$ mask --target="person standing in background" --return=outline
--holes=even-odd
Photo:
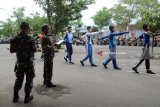
[[[42,47],[44,58],[44,72],[43,77],[44,79],[43,84],[47,86],[46,87],[50,88],[55,87],[57,86],[52,83],[53,67],[53,60],[55,52],[54,51],[54,46],[56,45],[52,44],[52,43],[49,37],[49,29],[48,25],[44,25],[43,27],[42,25],[42,30],[41,30],[43,33],[42,43]]]

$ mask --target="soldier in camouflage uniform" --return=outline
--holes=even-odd
[[[34,40],[32,40],[30,36],[28,36],[30,30],[29,29],[29,24],[25,22],[22,22],[20,26],[21,27],[21,31],[15,38],[11,40],[10,48],[10,52],[12,53],[16,53],[17,59],[15,71],[16,75],[16,79],[14,87],[14,93],[13,102],[16,103],[18,101],[19,97],[18,93],[22,86],[24,78],[24,75],[26,75],[25,92],[25,96],[24,103],[26,103],[30,102],[33,98],[34,97],[30,95],[33,85],[33,78],[35,77],[34,62],[34,52],[36,52],[36,48]]]
[[[43,84],[47,86],[46,87],[50,88],[55,87],[57,86],[55,85],[53,85],[52,81],[51,83],[53,71],[53,66],[54,50],[54,46],[56,45],[52,44],[52,43],[48,35],[49,33],[49,27],[46,25],[45,25],[43,26],[42,27],[43,36],[42,41],[42,47],[44,55],[44,72],[43,76],[44,80]]]

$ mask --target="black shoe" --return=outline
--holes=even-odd
[[[69,64],[76,64],[74,62],[70,61]]]
[[[97,65],[93,64],[91,64],[91,67],[97,67]]]
[[[28,103],[33,100],[33,96],[32,95],[30,96],[26,96],[24,100],[24,103]]]
[[[19,95],[14,95],[13,99],[13,103],[14,103],[18,102],[19,98]]]
[[[150,74],[157,74],[151,71],[151,70],[147,70],[147,73]]]
[[[108,69],[107,68],[107,65],[103,63],[104,68]]]
[[[83,61],[80,60],[81,65],[84,66],[84,65]]]
[[[43,59],[43,55],[39,58],[41,58],[42,61]]]
[[[136,72],[134,73],[140,73],[136,70],[138,69],[134,67],[131,69]]]
[[[45,79],[43,82],[43,85],[46,85],[47,83],[47,81]]]
[[[64,59],[67,63],[67,58],[65,57],[64,58]]]
[[[50,83],[45,86],[48,88],[52,88],[57,86],[52,83]]]
[[[115,70],[122,70],[122,69],[118,67],[114,67]]]

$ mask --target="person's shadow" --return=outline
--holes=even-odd
[[[35,87],[35,91],[40,95],[45,95],[51,97],[51,98],[55,98],[60,97],[66,94],[71,94],[70,91],[70,90],[72,90],[67,87],[60,85],[55,86],[57,87],[52,88],[48,88],[43,85],[39,84]]]

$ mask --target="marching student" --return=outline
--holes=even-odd
[[[100,32],[93,32],[92,34],[92,27],[90,26],[88,26],[87,29],[88,32],[80,38],[83,39],[85,39],[86,46],[85,44],[86,48],[86,50],[87,56],[82,60],[80,60],[81,65],[84,66],[84,63],[88,58],[92,67],[96,67],[98,66],[94,64],[93,57],[93,48],[92,41],[91,37],[95,35],[102,33]]]
[[[67,63],[69,59],[69,64],[76,64],[73,62],[72,61],[73,47],[72,46],[74,37],[75,38],[79,38],[74,36],[73,36],[72,32],[72,28],[70,25],[67,29],[68,31],[64,38],[65,44],[66,42],[67,54],[65,58],[64,56],[64,59]]]
[[[109,48],[110,54],[109,52],[109,57],[105,59],[104,63],[103,61],[103,65],[107,70],[107,65],[112,59],[114,69],[119,70],[120,70],[122,69],[117,66],[116,55],[116,41],[115,36],[118,36],[129,33],[130,32],[124,32],[116,33],[114,29],[114,26],[112,25],[109,26],[110,33],[109,33],[106,35],[98,39],[104,39],[108,38],[109,40]]]
[[[131,69],[137,73],[139,73],[137,69],[145,59],[145,63],[146,69],[148,71],[145,71],[149,74],[156,74],[150,70],[150,57],[149,50],[150,42],[150,38],[152,34],[149,30],[149,26],[147,24],[143,24],[142,29],[143,27],[144,33],[142,33],[142,34],[137,40],[141,38],[142,40],[143,38],[143,47],[142,48],[143,52],[139,62]]]

